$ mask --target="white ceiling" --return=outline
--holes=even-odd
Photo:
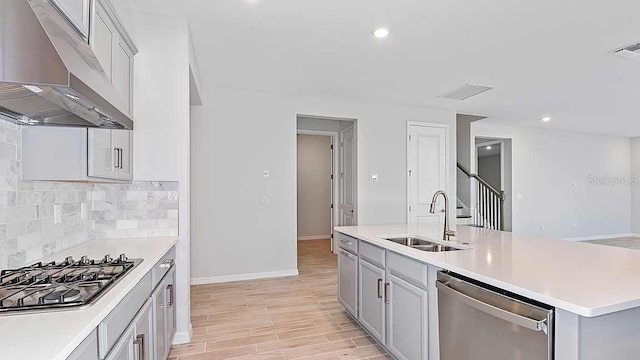
[[[505,0],[347,0],[113,0],[116,6],[189,18],[202,74],[209,85],[341,98],[353,100],[445,108],[489,117],[482,121],[640,137],[640,119],[637,105],[640,101],[640,59],[624,59],[611,55],[608,51],[640,40],[640,1],[552,0],[521,1]],[[439,100],[437,96],[466,83],[494,86],[495,89],[465,101]],[[390,37],[381,41],[373,38],[369,32],[381,25],[391,29]],[[552,116],[552,122],[542,123],[539,119],[544,116]]]

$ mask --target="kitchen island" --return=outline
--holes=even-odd
[[[400,225],[338,227],[336,233],[346,265],[340,270],[341,290],[352,285],[342,271],[349,268],[349,262],[358,269],[355,281],[357,303],[351,304],[340,294],[341,302],[365,328],[399,358],[439,359],[438,318],[438,291],[435,286],[437,271],[442,269],[555,308],[554,345],[555,360],[632,359],[640,353],[640,302],[640,251],[516,234],[471,227],[458,227],[451,244],[465,250],[441,252],[426,252],[386,240],[390,238],[412,236],[427,239],[442,239],[442,228],[434,225]],[[409,357],[398,349],[398,329],[393,329],[394,314],[397,319],[403,315],[392,311],[394,299],[386,299],[388,280],[380,293],[389,309],[376,316],[363,319],[363,314],[376,305],[367,304],[367,287],[362,288],[372,270],[384,277],[404,283],[401,273],[410,274],[407,284],[418,285],[424,291],[425,319],[422,332],[423,348]],[[378,289],[373,285],[374,296]],[[417,317],[420,309],[414,309]]]

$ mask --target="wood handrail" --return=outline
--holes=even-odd
[[[502,200],[504,201],[504,192],[502,191],[497,190],[494,188],[487,182],[479,176],[476,174],[472,173],[459,163],[457,163],[457,168],[461,170],[467,177],[476,179],[477,181],[481,183]]]

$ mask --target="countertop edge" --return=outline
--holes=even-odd
[[[349,230],[348,227],[335,227],[336,231],[386,249],[420,262],[447,270],[517,294],[555,307],[584,317],[590,318],[605,315],[638,307],[640,307],[640,299],[622,302],[600,307],[590,308],[584,307],[555,298],[515,285],[491,278],[489,275],[481,274],[462,268],[448,264],[444,258],[439,259],[437,254],[431,254],[430,259],[423,257],[416,256],[415,250],[402,245],[386,241],[380,238],[366,236]]]

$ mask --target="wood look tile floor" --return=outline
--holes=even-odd
[[[191,310],[193,330],[193,337],[190,343],[172,347],[169,360],[205,360],[226,359],[249,360],[342,360],[369,359],[374,360],[393,359],[359,325],[348,316],[337,300],[337,257],[331,253],[329,240],[298,241],[298,266],[300,275],[295,277],[247,281],[219,284],[191,286]]]

